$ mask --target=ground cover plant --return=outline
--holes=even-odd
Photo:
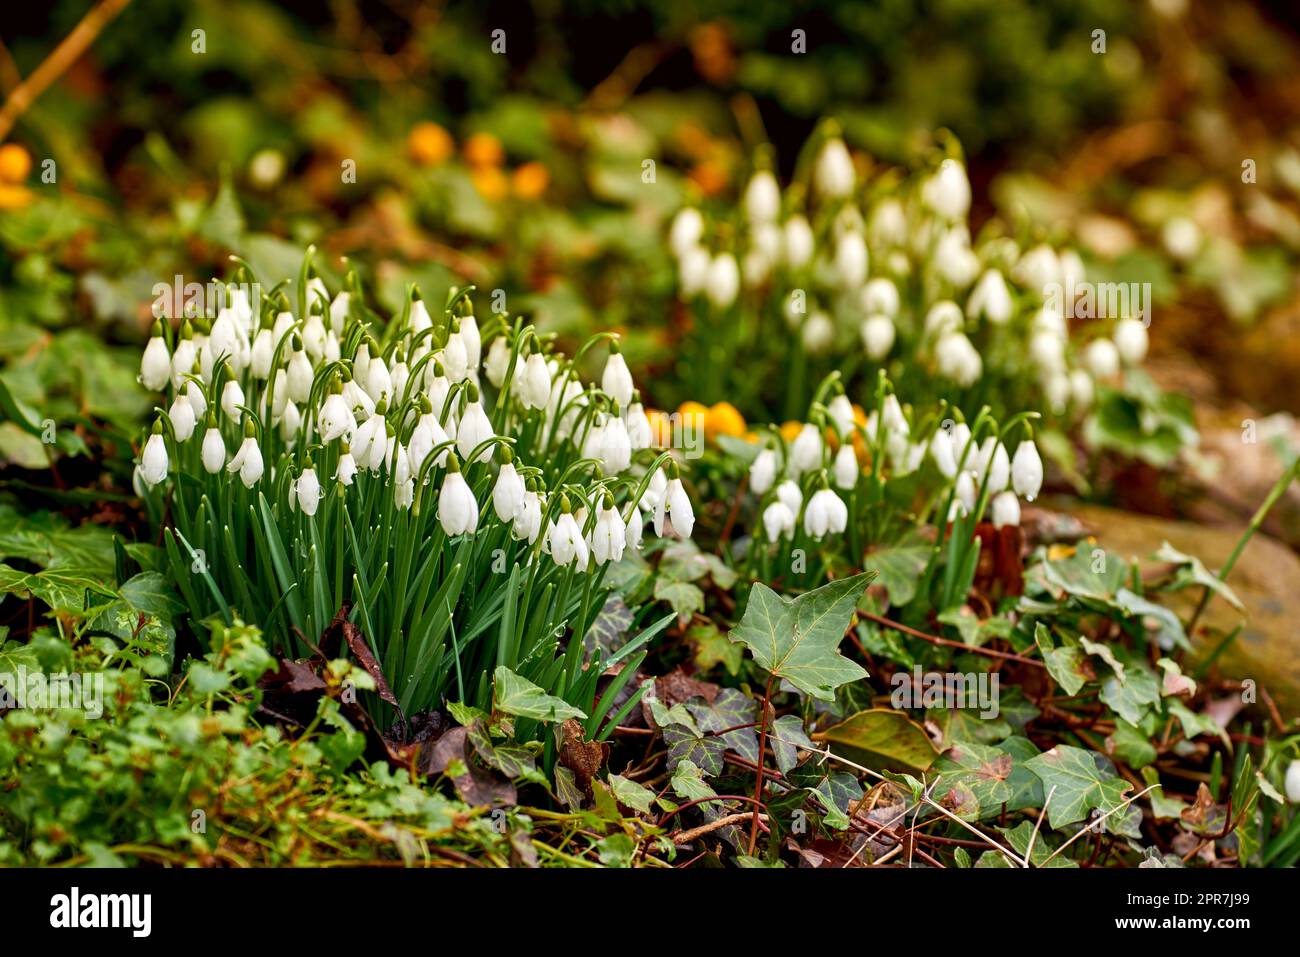
[[[1299,58],[1288,39],[1248,64],[1217,13],[942,3],[921,15],[832,4],[801,42],[780,11],[700,21],[653,2],[599,15],[611,38],[657,26],[630,48],[576,56],[563,39],[579,13],[537,8],[499,37],[469,9],[337,6],[331,15],[265,5],[107,3],[55,4],[45,30],[71,47],[0,31],[0,748],[0,863],[7,865],[767,868],[1260,868],[1300,863],[1300,677],[1292,673],[1300,436],[1290,424],[1282,314],[1294,298],[1296,143],[1240,137],[1263,181],[1249,180],[1226,131],[1224,83],[1279,76]],[[1196,67],[1165,55],[1171,30],[1198,38]],[[153,61],[135,45],[148,30],[177,48]],[[1291,122],[1285,105],[1261,94],[1249,104]]]

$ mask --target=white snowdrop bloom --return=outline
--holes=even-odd
[[[192,380],[188,380],[183,388],[183,394],[193,409],[196,421],[202,419],[207,410],[207,401],[202,388]]]
[[[393,444],[396,448],[392,465],[394,504],[400,510],[406,510],[412,507],[414,499],[414,482],[406,449],[394,440]]]
[[[432,364],[434,368],[434,375],[426,390],[426,395],[430,402],[432,411],[440,420],[445,409],[448,410],[448,419],[454,421],[454,411],[447,408],[451,389],[451,383],[442,372],[440,364],[435,359]]]
[[[1120,367],[1120,356],[1118,348],[1111,340],[1098,338],[1089,343],[1084,354],[1084,362],[1089,371],[1099,379],[1108,379],[1118,374]]]
[[[754,289],[762,286],[770,276],[772,263],[760,250],[751,248],[744,256],[741,266],[742,282],[746,288]]]
[[[355,458],[345,447],[339,458],[335,474],[335,480],[346,487],[352,485],[358,468]]]
[[[1054,371],[1046,374],[1043,378],[1041,383],[1045,399],[1048,406],[1054,414],[1062,414],[1066,410],[1072,394],[1072,389],[1069,375],[1063,371]]]
[[[319,302],[329,303],[330,298],[327,286],[321,277],[317,276],[311,276],[308,281],[306,290],[307,296],[307,301],[309,305]]]
[[[1013,312],[1013,302],[1006,281],[997,269],[987,269],[967,299],[966,310],[967,317],[973,320],[984,319],[995,325],[1005,324],[1010,318]]]
[[[591,555],[598,566],[610,561],[616,562],[621,560],[627,543],[627,530],[621,515],[611,502],[607,507],[598,510],[596,521],[591,533],[590,547]]]
[[[246,332],[251,332],[254,316],[250,300],[245,290],[236,286],[226,286],[226,307],[240,328]]]
[[[926,206],[938,216],[949,221],[963,220],[969,211],[971,200],[971,189],[965,168],[959,161],[949,158],[944,160],[936,171],[925,182],[922,187],[922,199]]]
[[[576,517],[571,513],[566,512],[562,514],[549,531],[548,537],[550,554],[557,564],[563,566],[574,564],[580,570],[586,571],[589,559],[589,550]]]
[[[447,342],[440,353],[440,360],[445,371],[446,376],[451,383],[457,383],[469,377],[470,369],[466,344],[458,332],[454,332],[449,335]]]
[[[847,508],[845,504],[834,491],[828,488],[823,488],[813,494],[804,513],[804,529],[807,534],[816,539],[822,539],[828,534],[840,534],[847,528]]]
[[[361,383],[365,392],[376,402],[382,399],[387,399],[390,403],[396,402],[399,397],[395,394],[391,374],[382,356],[374,356],[367,364],[364,378]]]
[[[275,374],[272,380],[272,389],[270,393],[262,392],[262,400],[263,412],[265,412],[265,404],[269,394],[272,400],[271,417],[274,421],[279,421],[284,414],[288,401],[287,373],[285,369],[281,368],[276,370]]]
[[[625,415],[625,424],[631,448],[634,452],[651,447],[653,440],[653,436],[649,420],[641,403],[634,400],[627,408]]]
[[[291,502],[307,516],[314,516],[318,508],[322,493],[318,477],[314,468],[309,464],[291,485]]]
[[[1075,369],[1070,372],[1068,379],[1070,390],[1070,401],[1080,410],[1085,410],[1091,406],[1095,395],[1095,388],[1092,376],[1085,369]]]
[[[740,279],[738,267],[734,256],[725,252],[714,257],[709,267],[705,288],[708,299],[716,308],[725,309],[733,304],[739,291]]]
[[[825,354],[833,345],[835,332],[833,322],[825,312],[818,310],[809,315],[801,330],[801,343],[806,353],[813,356]]]
[[[979,380],[982,373],[982,360],[978,352],[964,334],[956,332],[944,335],[935,346],[935,355],[938,372],[963,387],[969,387]]]
[[[1197,253],[1201,244],[1201,231],[1193,221],[1185,217],[1175,217],[1166,222],[1162,229],[1161,236],[1164,247],[1173,258],[1180,260],[1188,260]]]
[[[210,357],[210,361],[214,363],[224,358],[229,361],[237,371],[240,367],[240,359],[239,332],[228,310],[222,310],[214,321],[208,335],[206,350]]]
[[[293,401],[286,402],[284,411],[278,421],[281,438],[290,446],[295,445],[302,422],[302,417],[297,405]]]
[[[1068,328],[1061,303],[1054,301],[1048,301],[1035,313],[1030,329],[1034,332],[1048,333],[1056,336],[1063,342],[1069,339]]]
[[[174,399],[169,409],[168,415],[173,427],[176,441],[182,443],[188,440],[194,433],[197,420],[192,404],[184,395],[178,394]]]
[[[759,170],[753,174],[747,186],[744,196],[744,205],[749,221],[755,224],[767,223],[775,221],[780,211],[780,190],[774,174],[768,170]]]
[[[407,386],[410,380],[410,368],[399,351],[390,372],[392,396],[396,401],[402,401],[406,394]]]
[[[354,379],[350,379],[343,384],[342,391],[345,406],[356,415],[359,409],[361,414],[357,418],[362,419],[373,416],[375,408],[375,403],[363,389],[357,383]],[[276,391],[282,391],[278,385]]]
[[[176,347],[171,359],[171,380],[173,387],[179,389],[184,381],[185,375],[191,372],[198,355],[197,348],[190,325],[187,321],[182,328],[181,338],[177,342]]]
[[[294,325],[295,321],[293,314],[287,311],[283,311],[276,314],[272,328],[272,342],[273,348],[279,344]]]
[[[981,482],[986,482],[991,493],[997,493],[1006,488],[1010,479],[1010,458],[1004,445],[990,435],[981,445],[978,453],[977,474]]]
[[[338,338],[331,331],[326,337],[322,360],[327,363],[337,362],[341,357],[341,345]]]
[[[634,390],[633,380],[625,359],[615,347],[610,353],[602,373],[601,389],[623,409],[631,403]]]
[[[625,526],[626,547],[635,552],[639,552],[642,546],[645,518],[640,509],[634,506],[630,509],[630,513]]]
[[[155,322],[155,328],[158,333],[150,338],[142,357],[140,376],[140,381],[145,388],[151,391],[162,391],[171,380],[172,370],[171,357],[161,333],[161,325]]]
[[[466,349],[467,367],[471,374],[476,374],[482,360],[481,334],[475,316],[467,315],[460,318],[458,333]]]
[[[975,484],[974,477],[970,471],[962,470],[958,475],[955,486],[956,501],[960,503],[963,515],[968,515],[974,510],[976,501],[977,491]]]
[[[452,537],[464,534],[473,534],[477,527],[479,512],[478,505],[468,484],[459,470],[459,466],[454,457],[450,461],[439,495],[438,504],[438,519],[445,533]]]
[[[502,522],[512,522],[524,506],[525,486],[512,461],[506,461],[501,467],[492,492],[492,499],[494,510]]]
[[[327,337],[327,332],[323,318],[320,314],[312,312],[304,322],[300,333],[303,343],[303,348],[313,363],[319,362],[324,354]]]
[[[205,432],[201,448],[201,461],[206,471],[210,474],[216,474],[224,466],[226,458],[226,450],[223,438],[219,429],[213,425],[209,425]]]
[[[942,300],[933,304],[927,312],[924,325],[924,330],[927,337],[939,338],[949,333],[961,332],[964,324],[963,315],[959,306],[951,300]]]
[[[313,382],[314,373],[310,359],[304,349],[295,349],[289,361],[287,371],[287,398],[296,403],[303,403],[308,400]]]
[[[1300,804],[1300,759],[1293,759],[1289,764],[1285,773],[1284,786],[1287,798],[1291,803]]]
[[[625,422],[618,416],[608,416],[605,421],[601,433],[598,457],[606,474],[616,475],[626,470],[631,464],[632,447]]]
[[[964,226],[946,231],[940,239],[935,248],[933,261],[940,275],[955,287],[964,288],[970,284],[978,273],[980,265],[978,258],[970,248],[969,235]]]
[[[708,252],[703,247],[696,246],[685,251],[678,260],[679,290],[682,299],[688,301],[693,299],[704,290],[709,280],[712,260]]]
[[[435,447],[449,441],[449,436],[438,421],[436,413],[429,411],[421,413],[407,447],[413,470],[418,473],[422,468],[426,459],[432,452]],[[444,449],[435,459],[435,464],[441,467],[446,465],[448,450]]]
[[[226,467],[229,472],[238,472],[242,484],[247,488],[252,488],[262,476],[264,471],[264,463],[262,453],[255,437],[248,434],[246,429],[245,438]]]
[[[1117,322],[1113,333],[1113,338],[1121,359],[1126,365],[1137,365],[1142,361],[1147,352],[1149,341],[1146,328],[1139,319],[1125,318]]]
[[[869,258],[866,242],[860,232],[850,231],[841,235],[835,243],[834,268],[841,285],[846,289],[855,289],[863,284],[868,276]]]
[[[905,438],[909,433],[910,428],[896,394],[891,393],[885,396],[882,408],[882,417],[885,428],[890,434],[899,434]]]
[[[1058,336],[1049,332],[1041,331],[1033,334],[1029,340],[1028,355],[1042,374],[1050,374],[1059,372],[1064,369],[1065,361],[1064,350],[1065,346],[1063,340]]]
[[[886,248],[901,246],[907,241],[908,235],[907,217],[902,205],[897,199],[890,197],[879,203],[872,212],[868,226],[868,234],[873,246]]]
[[[864,349],[869,359],[873,361],[880,361],[891,351],[896,335],[896,331],[892,320],[884,314],[876,314],[865,320],[860,328],[860,333]]]
[[[846,490],[852,489],[856,486],[859,474],[859,468],[855,451],[851,443],[845,443],[839,448],[834,461],[834,480],[837,487]]]
[[[466,463],[473,461],[488,461],[492,454],[490,446],[479,452],[476,458],[471,458],[474,449],[495,435],[490,420],[476,397],[467,404],[457,429],[457,449]]]
[[[694,514],[692,504],[682,485],[680,478],[673,478],[668,481],[667,486],[655,509],[654,524],[656,535],[663,537],[666,517],[670,523],[673,534],[682,539],[689,539],[694,525]]]
[[[359,468],[368,471],[378,471],[386,460],[388,450],[385,414],[379,411],[382,406],[376,406],[376,413],[368,418],[357,427],[350,442],[354,459]]]
[[[823,445],[821,433],[817,427],[809,423],[805,423],[799,433],[791,444],[789,453],[791,469],[798,475],[821,466]]]
[[[776,453],[771,448],[765,448],[758,453],[749,469],[750,486],[755,493],[760,496],[766,493],[772,486],[776,475],[777,463]]]
[[[882,314],[891,318],[898,315],[900,307],[900,296],[896,285],[888,278],[878,277],[870,280],[864,286],[860,295],[860,303],[864,314],[868,316]]]
[[[783,232],[783,255],[785,263],[792,268],[801,268],[811,261],[814,250],[814,234],[808,221],[803,215],[797,214],[792,216],[786,221]]]
[[[1026,288],[1044,295],[1048,294],[1052,287],[1061,284],[1061,272],[1059,260],[1054,250],[1046,244],[1040,244],[1025,253],[1015,265],[1013,273],[1018,282]]]
[[[1062,283],[1067,296],[1072,298],[1075,292],[1084,281],[1086,277],[1086,270],[1082,260],[1078,253],[1072,249],[1066,249],[1059,254],[1058,261]]]
[[[951,434],[947,430],[939,429],[934,433],[929,446],[930,455],[942,475],[951,479],[957,474],[957,463]]]
[[[227,380],[223,387],[220,405],[223,411],[228,418],[237,420],[241,414],[241,407],[246,404],[243,390],[235,379],[231,378]]]
[[[767,505],[762,514],[762,522],[769,542],[774,543],[784,536],[792,536],[796,525],[797,517],[785,502],[777,501]]]
[[[849,196],[854,190],[856,175],[851,156],[842,139],[838,137],[831,137],[824,144],[815,162],[813,181],[817,193],[824,198],[841,198]]]
[[[800,487],[795,481],[788,479],[781,482],[776,489],[777,500],[783,504],[793,513],[797,514],[803,505],[803,497]]]
[[[169,460],[164,437],[160,428],[155,428],[146,443],[142,451],[139,472],[141,478],[148,487],[156,486],[166,478],[169,466]]]
[[[542,504],[540,494],[534,491],[526,491],[519,509],[513,519],[511,533],[516,540],[526,541],[531,545],[535,542],[541,529],[542,515]]]
[[[847,437],[851,432],[856,424],[855,415],[851,402],[844,393],[838,393],[827,405],[827,412],[832,420],[837,434],[842,438]]]
[[[555,380],[547,406],[548,424],[554,424],[557,436],[564,437],[569,436],[589,404],[589,398],[581,383],[575,378]]]
[[[350,294],[345,290],[339,292],[330,304],[329,313],[329,327],[335,336],[342,336],[345,322],[350,306]],[[412,310],[414,312],[414,303]]]
[[[494,388],[500,389],[505,381],[509,368],[512,351],[506,336],[502,335],[493,339],[488,351],[484,366],[485,375]]]
[[[1037,497],[1043,483],[1043,465],[1035,444],[1030,440],[1024,440],[1018,446],[1011,463],[1011,475],[1012,487],[1017,495],[1031,502]]]
[[[1020,522],[1020,506],[1019,501],[1015,493],[1011,491],[1002,491],[991,500],[991,516],[993,525],[998,528],[1010,526],[1018,526]]]
[[[696,208],[686,207],[677,212],[670,227],[669,244],[674,254],[679,258],[685,257],[687,251],[697,247],[704,233],[704,219]]]
[[[552,389],[551,373],[542,353],[534,352],[527,357],[519,386],[519,399],[525,409],[540,409],[547,405]]]
[[[272,330],[268,327],[263,327],[257,332],[252,345],[250,355],[250,370],[255,379],[266,380],[269,376],[274,356],[275,345]]]
[[[663,469],[656,469],[651,475],[645,491],[638,503],[638,507],[646,511],[653,512],[661,500],[666,489],[668,481]]]

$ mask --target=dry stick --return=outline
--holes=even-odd
[[[1041,668],[1047,667],[1043,662],[1012,653],[968,645],[962,642],[931,635],[882,616],[859,611],[859,617],[872,621],[880,625],[894,629],[934,644],[957,648],[967,652],[1013,661]]]
[[[1080,837],[1095,828],[1100,834],[1100,824],[1110,816],[1127,807],[1150,791],[1162,785],[1158,783],[1150,786],[1122,803],[1087,825],[1066,841],[1044,861],[1042,867],[1044,867],[1067,847]]]
[[[747,853],[752,857],[756,847],[764,777],[765,755],[768,732],[768,711],[774,675],[769,674],[761,707],[760,728],[760,737],[758,751],[757,773],[754,796],[753,817]]]
[[[1046,817],[1049,804],[1057,786],[1053,785],[1046,795],[1043,806],[1037,820],[1026,849],[1025,856],[1026,868],[1028,868],[1032,859],[1032,850],[1043,821]]]
[[[0,142],[6,137],[14,124],[27,108],[85,52],[108,23],[117,16],[131,0],[105,0],[88,11],[79,23],[34,71],[11,91],[0,111]]]
[[[750,818],[750,811],[744,811],[724,816],[707,824],[688,830],[682,831],[672,837],[674,845],[686,845],[705,835],[721,828]]]

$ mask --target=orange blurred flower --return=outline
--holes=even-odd
[[[480,132],[471,135],[464,144],[464,156],[466,161],[470,166],[478,168],[498,167],[504,162],[504,151],[499,139],[488,133]]]
[[[717,23],[707,23],[699,26],[691,32],[689,40],[696,69],[703,78],[712,83],[719,84],[725,83],[736,70],[736,59],[729,39],[723,26]]]
[[[454,140],[445,128],[434,122],[424,121],[414,125],[408,134],[407,147],[410,157],[417,163],[424,166],[433,166],[442,164],[450,158],[454,152]]]
[[[737,437],[745,435],[746,425],[744,418],[734,406],[726,402],[719,402],[708,409],[705,421],[705,430],[707,438],[716,440],[719,435],[725,435]]]
[[[514,170],[511,179],[513,193],[521,199],[531,201],[541,197],[549,184],[549,171],[542,163],[533,161],[525,163]]]
[[[508,191],[508,180],[504,173],[498,167],[481,167],[471,170],[471,179],[475,187],[484,198],[492,202],[499,202],[504,199]]]
[[[714,196],[723,192],[727,187],[730,181],[729,171],[725,163],[715,159],[700,162],[694,165],[689,172],[688,177],[699,189],[705,196]]]
[[[672,426],[670,417],[665,411],[654,409],[647,409],[646,414],[649,421],[652,439],[655,447],[663,448],[672,444]]]

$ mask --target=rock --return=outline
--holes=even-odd
[[[1221,635],[1244,623],[1244,630],[1216,663],[1224,676],[1241,680],[1251,679],[1269,692],[1285,718],[1300,716],[1300,556],[1263,533],[1253,536],[1230,574],[1227,582],[1248,610],[1245,618],[1221,598],[1212,598],[1200,622],[1215,629],[1207,636],[1199,625],[1192,640],[1198,654],[1209,654]],[[1080,519],[1104,547],[1130,560],[1137,559],[1149,566],[1149,557],[1166,541],[1180,551],[1197,557],[1213,572],[1228,558],[1245,527],[1214,527],[1157,518],[1069,501],[1047,504]],[[1185,622],[1200,599],[1200,589],[1188,589],[1167,597],[1171,607]]]

